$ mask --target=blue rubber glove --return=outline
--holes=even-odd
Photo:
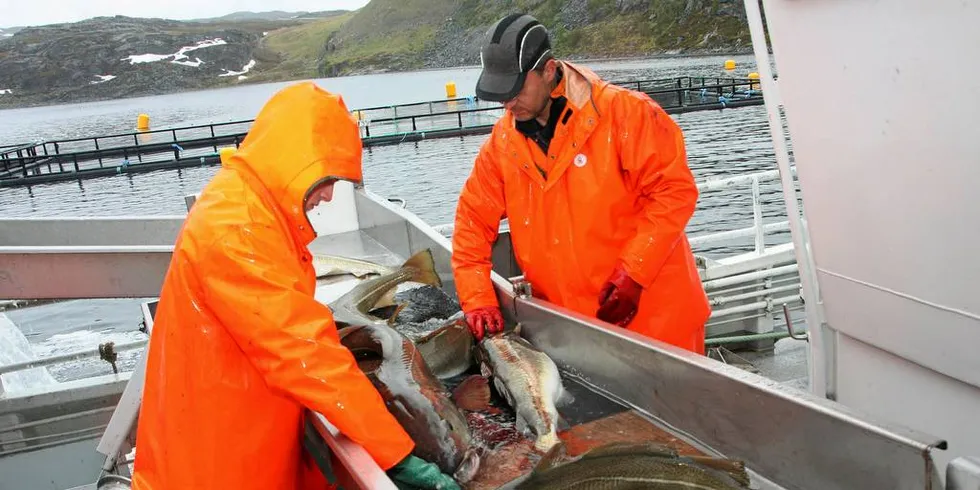
[[[410,455],[386,472],[399,489],[406,490],[420,489],[425,490],[462,490],[453,478],[441,472],[438,466],[414,456]]]

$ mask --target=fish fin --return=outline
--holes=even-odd
[[[490,388],[487,379],[479,375],[473,375],[468,377],[460,383],[453,392],[453,400],[460,409],[471,411],[480,411],[485,409],[489,406],[490,400]]]
[[[701,456],[695,456],[686,456],[687,459],[701,466],[722,472],[737,482],[744,487],[750,486],[750,478],[745,468],[744,462],[739,460]]]
[[[397,305],[395,298],[396,290],[397,288],[392,287],[387,291],[372,305],[371,310],[373,310],[387,307]]]
[[[448,329],[443,327],[434,330],[420,337],[415,340],[415,344],[418,345],[424,344],[438,337],[447,333]]]
[[[404,303],[397,305],[394,312],[392,314],[387,320],[387,324],[392,327],[394,326],[399,313],[407,305]]]
[[[419,283],[441,287],[442,283],[435,269],[434,259],[430,249],[424,249],[414,255],[403,264],[403,267],[413,267],[416,271],[412,280]]]
[[[662,458],[677,458],[678,454],[675,450],[666,446],[658,444],[646,442],[614,442],[592,449],[583,455],[583,459],[624,456],[642,454]]]
[[[535,472],[546,471],[552,468],[559,466],[566,455],[566,447],[563,441],[559,440],[555,444],[550,447],[537,464],[534,469]]]

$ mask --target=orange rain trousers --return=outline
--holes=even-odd
[[[314,299],[315,275],[307,245],[316,236],[304,212],[304,198],[314,185],[329,177],[359,182],[361,178],[361,142],[357,126],[341,99],[308,82],[290,86],[275,94],[261,111],[239,150],[222,166],[191,209],[178,239],[162,289],[149,346],[145,384],[138,426],[134,481],[135,490],[188,489],[248,490],[328,488],[328,484],[301,447],[304,406],[321,413],[343,433],[364,447],[385,470],[409,455],[414,443],[390,413],[375,388],[359,370],[351,353],[340,344],[330,309]]]
[[[695,210],[698,192],[687,162],[682,132],[672,118],[648,96],[604,82],[588,69],[560,61],[565,76],[552,95],[564,94],[569,101],[545,156],[539,147],[517,130],[510,110],[499,120],[478,155],[459,199],[453,237],[454,278],[464,311],[498,304],[490,280],[492,243],[496,240],[500,219],[508,216],[515,257],[536,296],[593,318],[598,310],[599,291],[619,263],[643,288],[637,313],[628,329],[700,354],[704,354],[704,326],[711,312],[684,229]],[[546,178],[536,167],[546,170]]]

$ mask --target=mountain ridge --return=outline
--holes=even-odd
[[[92,18],[79,22],[26,27],[6,37],[0,33],[0,108],[92,101],[258,83],[371,73],[479,65],[479,44],[487,27],[511,11],[524,11],[536,16],[551,31],[555,55],[567,59],[609,59],[681,54],[746,53],[752,48],[741,2],[733,0],[373,0],[357,11],[289,12],[236,12],[220,17],[184,21],[117,16]]]

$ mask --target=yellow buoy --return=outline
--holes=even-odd
[[[736,64],[734,60],[730,59],[725,61],[724,66],[726,70],[734,70],[736,66]]]
[[[760,76],[758,72],[751,72],[753,73],[749,73],[747,77],[751,80],[759,80]],[[750,83],[750,88],[753,89],[758,89],[760,84],[752,82],[754,83]]]
[[[228,160],[238,149],[234,147],[224,147],[219,150],[219,154],[222,165],[227,164]]]
[[[456,86],[455,82],[449,81],[451,82],[447,82],[445,86],[447,98],[455,98],[457,95]]]
[[[149,115],[145,114],[139,114],[137,120],[137,129],[142,131],[149,130]]]

